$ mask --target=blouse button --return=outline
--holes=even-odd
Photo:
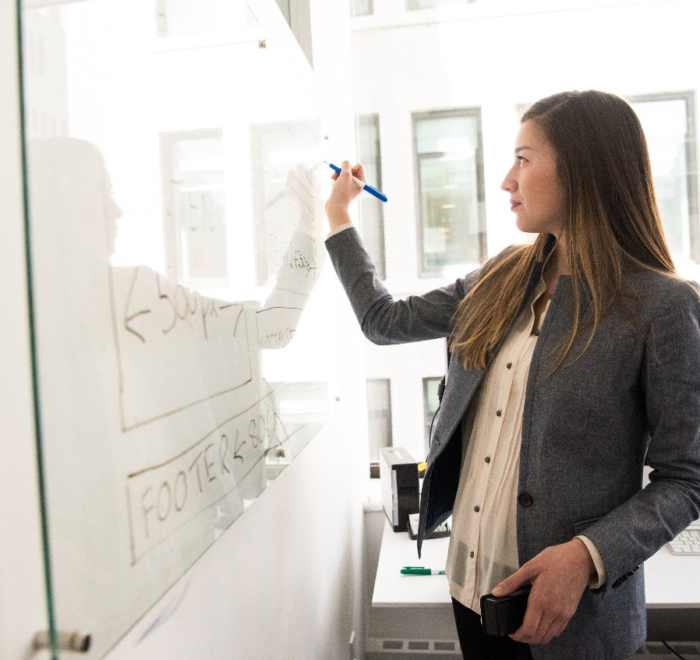
[[[490,463],[491,459],[488,455],[485,459],[485,461],[487,464]]]
[[[480,507],[479,506],[475,506],[474,509],[474,511],[478,513],[480,511]]]
[[[508,363],[506,364],[508,365],[506,365],[508,369],[511,369],[512,367],[512,363],[510,362]]]
[[[502,411],[500,410],[499,409],[496,413],[496,414],[499,418],[502,414]]]
[[[536,335],[534,336],[539,336],[539,332],[540,334],[539,330],[535,330],[534,334]]]
[[[474,551],[471,551],[470,554],[470,558],[474,558],[474,553],[475,555]]]

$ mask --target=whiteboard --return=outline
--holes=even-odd
[[[149,609],[242,515],[255,515],[255,502],[278,475],[327,424],[336,406],[337,366],[321,236],[325,138],[311,70],[273,2],[156,2],[96,0],[42,8],[28,7],[23,11],[25,107],[36,351],[51,574],[48,586],[57,630],[90,630],[94,642],[87,657],[103,658]]]

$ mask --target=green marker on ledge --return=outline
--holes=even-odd
[[[401,574],[406,575],[445,575],[445,571],[443,570],[440,571],[433,569],[422,567],[416,567],[406,566],[401,569]]]

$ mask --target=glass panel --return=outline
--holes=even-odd
[[[366,247],[374,262],[380,279],[385,279],[385,253],[383,211],[383,202],[370,195],[364,194],[359,197],[359,205],[362,236]],[[358,127],[359,157],[364,169],[366,180],[378,189],[382,191],[381,170],[381,160],[379,134],[379,128],[376,116],[359,118]]]
[[[460,153],[473,155],[478,145],[478,130],[476,117],[471,116],[453,116],[449,117],[424,118],[416,121],[416,145],[418,154],[443,153],[456,154]]]
[[[168,36],[198,33],[216,30],[218,26],[218,0],[199,0],[196,4],[188,0],[158,0],[160,36]]]
[[[434,268],[450,264],[469,263],[478,263],[480,256],[480,233],[479,228],[476,168],[476,158],[472,156],[464,159],[449,158],[420,159],[421,198],[423,225],[423,261],[425,268]]]
[[[478,122],[476,116],[445,116],[417,118],[415,122],[415,135],[419,172],[422,231],[422,268],[427,271],[454,264],[478,263],[481,257],[482,237],[478,198],[479,178],[477,154],[478,142]]]
[[[686,101],[682,99],[668,99],[633,103],[633,106],[643,126],[649,149],[656,192],[660,210],[670,248],[673,253],[688,258],[690,254],[687,151],[686,141],[688,122]]]
[[[23,10],[25,91],[32,268],[44,465],[56,630],[91,630],[94,642],[88,658],[103,658],[124,634],[247,508],[326,423],[336,403],[337,361],[328,289],[317,287],[323,258],[321,172],[322,118],[316,103],[322,92],[285,25],[258,26],[245,18],[244,3],[230,9],[225,29],[198,35],[196,43],[159,38],[153,31],[153,4],[105,0]],[[182,1],[164,3],[170,19],[187,23],[205,7]],[[260,48],[261,36],[274,40],[278,48]]]
[[[289,257],[286,251],[289,239],[296,227],[294,220],[298,203],[294,195],[288,195],[287,190],[305,185],[303,181],[321,166],[318,162],[313,165],[313,169],[297,171],[296,164],[300,162],[312,162],[320,152],[321,146],[320,124],[316,122],[285,122],[281,123],[252,125],[250,132],[252,172],[266,172],[265,178],[253,175],[254,196],[253,201],[255,214],[265,220],[256,226],[256,244],[257,284],[263,286],[273,281],[284,259]]]
[[[280,446],[267,456],[266,462],[267,480],[272,481],[277,475],[321,428],[329,414],[329,388],[327,382],[302,382],[298,383],[269,383],[273,393],[275,413],[270,412],[267,418],[259,417],[257,421],[250,424],[249,437],[258,437],[267,429],[279,429],[284,437],[291,446],[293,452],[289,455],[286,447]]]
[[[411,10],[429,8],[433,8],[441,5],[455,3],[467,4],[475,2],[475,0],[407,0],[407,8]]]
[[[176,267],[178,280],[199,280],[211,278],[226,278],[228,262],[224,202],[225,180],[223,140],[219,131],[210,138],[196,132],[189,135],[177,134],[165,134],[161,136],[163,159],[162,179],[164,188],[164,219],[167,231],[173,244],[169,246],[171,254],[176,253],[171,262]]]
[[[370,462],[379,462],[379,452],[380,448],[392,446],[391,405],[390,380],[386,379],[367,379],[367,388],[368,419],[370,448]]]

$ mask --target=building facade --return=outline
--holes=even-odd
[[[403,297],[448,284],[511,244],[533,240],[516,229],[501,182],[511,165],[514,141],[521,114],[535,100],[563,90],[601,89],[627,98],[638,113],[646,132],[666,234],[681,275],[698,280],[699,239],[697,160],[697,97],[700,84],[692,27],[700,17],[700,4],[691,1],[602,3],[596,0],[355,0],[353,26],[354,85],[361,161],[368,163],[368,180],[377,181],[390,200],[385,206],[364,199],[360,210],[362,233],[393,296]],[[382,443],[405,446],[418,461],[427,454],[429,424],[437,405],[436,387],[446,368],[444,341],[397,347],[366,346],[366,357],[373,454]]]

